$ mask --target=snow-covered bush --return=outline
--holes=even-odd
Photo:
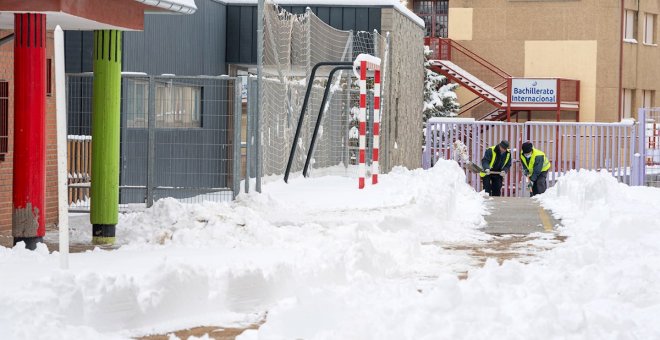
[[[449,83],[445,77],[429,69],[429,58],[431,51],[428,46],[425,46],[425,66],[426,70],[425,77],[423,120],[425,122],[432,117],[439,117],[454,116],[459,112],[460,106],[458,102],[456,94],[454,91],[459,85],[455,84]]]

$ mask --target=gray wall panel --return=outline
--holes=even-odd
[[[226,62],[236,64],[256,64],[256,28],[257,24],[256,17],[256,6],[243,4],[237,5],[227,5],[227,18],[226,25],[227,39]],[[381,7],[359,6],[352,6],[341,7],[325,5],[310,6],[311,10],[322,20],[335,28],[343,30],[366,31],[381,30]],[[307,6],[295,5],[288,5],[281,8],[293,13],[304,13]],[[252,12],[245,9],[251,8]],[[249,30],[249,33],[244,30]]]
[[[355,14],[356,13],[355,8],[343,8],[343,12],[342,27],[343,30],[354,30],[356,29]]]
[[[240,60],[248,61],[252,61],[252,47],[253,31],[255,31],[256,24],[253,16],[254,12],[251,7],[243,6],[245,7],[240,7],[240,12],[239,47],[239,56]]]
[[[92,51],[93,53],[93,32],[89,31],[65,31],[65,72],[68,73],[92,72],[93,68]]]
[[[330,8],[326,7],[318,7],[318,9],[316,11],[317,16],[322,20],[327,23],[330,21]]]
[[[234,62],[240,60],[239,56],[240,48],[240,17],[241,7],[237,6],[227,6],[226,36],[227,38],[226,42],[227,60],[229,62]]]
[[[339,29],[343,29],[343,12],[342,8],[336,7],[331,7],[330,10],[330,20],[329,25]]]
[[[225,25],[227,14],[225,5],[209,0],[197,0],[198,11],[190,15],[149,14],[145,16],[145,30],[141,32],[124,32],[123,58],[123,71],[144,72],[148,74],[156,74],[171,73],[179,75],[218,75],[226,73],[225,64]]]
[[[369,21],[369,13],[370,9],[366,8],[357,8],[355,12],[355,30],[358,31],[369,31],[370,22]]]
[[[381,25],[381,18],[382,10],[380,9],[374,8],[370,8],[369,11],[369,25],[368,30],[373,32],[374,28],[380,32],[382,28]]]

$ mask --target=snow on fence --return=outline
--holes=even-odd
[[[454,159],[452,144],[458,139],[468,146],[472,163],[480,164],[485,149],[504,139],[511,141],[512,169],[505,179],[502,196],[526,196],[526,180],[522,174],[522,167],[520,161],[519,146],[525,141],[531,141],[537,149],[545,152],[553,167],[548,173],[548,186],[554,185],[558,178],[573,169],[607,170],[621,182],[633,185],[641,185],[645,183],[643,135],[645,127],[630,119],[617,123],[528,122],[524,123],[513,123],[456,118],[431,118],[427,124],[423,152],[423,168],[431,168],[439,158]],[[482,190],[479,174],[467,173],[467,181],[473,185],[476,190]]]

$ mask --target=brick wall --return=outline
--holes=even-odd
[[[11,229],[12,174],[13,154],[13,99],[11,98],[13,95],[13,41],[0,46],[0,79],[9,81],[9,143],[8,147],[9,153],[5,156],[5,160],[0,162],[0,231]],[[12,31],[0,30],[0,36],[3,37],[14,32]]]
[[[13,137],[13,118],[14,114],[13,97],[14,90],[13,57],[13,41],[0,46],[0,79],[9,81],[9,152],[6,156],[4,161],[0,161],[0,231],[11,230],[12,194]],[[51,225],[57,223],[57,181],[56,128],[54,72],[51,73],[51,80],[53,96],[46,98],[46,125],[47,129],[46,144],[46,224]],[[47,45],[47,58],[53,60],[53,33],[49,31]],[[0,30],[0,37],[6,36],[14,31]],[[54,63],[52,68],[54,71]]]

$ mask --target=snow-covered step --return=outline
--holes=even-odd
[[[501,105],[506,102],[506,96],[502,93],[460,67],[452,62],[445,60],[439,60],[437,65],[448,74],[457,79],[461,77],[460,81],[466,86],[475,89],[479,89],[481,93],[486,94],[486,93],[492,96],[487,98]]]

